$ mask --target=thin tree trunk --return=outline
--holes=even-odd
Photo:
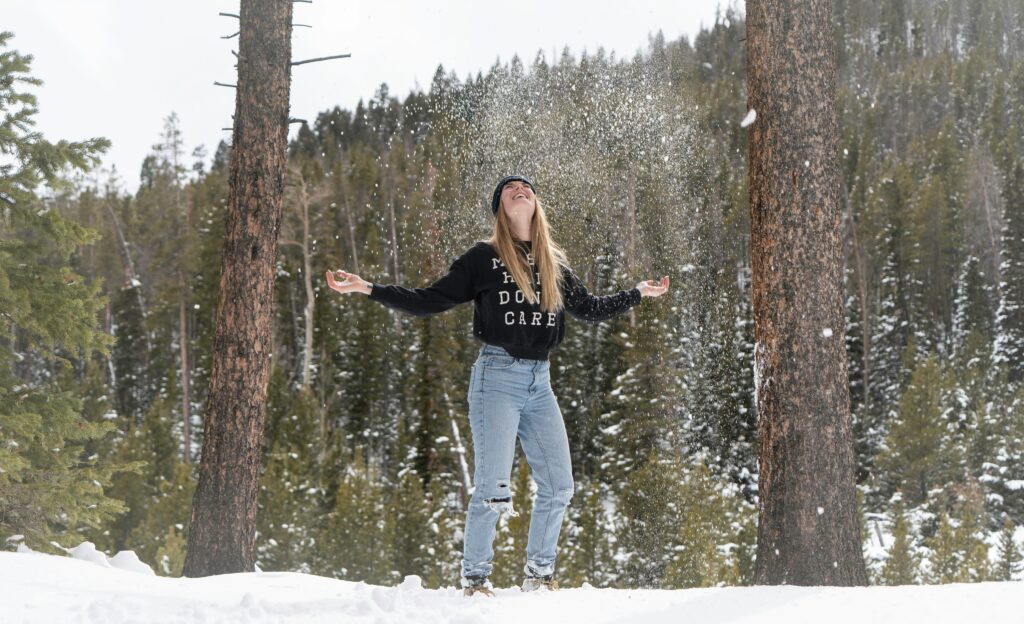
[[[109,387],[113,388],[117,388],[117,378],[115,369],[113,363],[113,353],[107,353],[106,360],[109,376]],[[105,333],[109,336],[112,332],[112,316],[110,300],[108,298],[105,304]]]
[[[304,308],[304,342],[302,360],[301,383],[303,390],[309,390],[311,383],[315,301],[312,272],[310,224],[310,204],[323,200],[328,195],[325,189],[314,187],[314,194],[310,194],[309,186],[300,168],[293,167],[290,172],[298,191],[298,217],[302,227],[301,233],[297,240],[282,240],[281,244],[295,245],[301,248],[303,263],[303,285],[306,298]]]
[[[304,285],[306,297],[305,310],[305,325],[302,385],[304,390],[308,390],[311,383],[313,340],[314,307],[315,303],[312,276],[310,240],[310,222],[309,207],[311,200],[304,177],[301,184],[301,219],[303,229],[301,243],[303,258]]]
[[[752,283],[756,346],[755,359],[759,447],[759,516],[755,584],[867,585],[861,549],[858,506],[856,501],[843,306],[843,284],[835,98],[835,71],[830,0],[746,0],[748,105],[758,113],[750,134],[750,187]]]
[[[282,205],[289,104],[292,4],[289,0],[241,0],[237,92],[229,175],[229,188],[214,347],[198,483],[194,500],[183,576],[193,576],[254,571],[256,511],[261,438],[263,433],[271,352],[275,270]]]
[[[181,287],[181,299],[179,305],[179,346],[180,374],[182,393],[183,451],[183,463],[191,464],[191,425],[190,388],[190,372],[188,350],[188,305],[190,298],[190,292],[189,283],[184,273],[179,270],[179,283]],[[185,236],[186,240],[190,239],[191,231],[192,205],[193,199],[191,195],[183,208],[181,204],[181,188],[176,178],[175,182],[176,192],[176,203],[179,210],[184,208],[185,224]],[[178,149],[174,149],[175,172],[178,172]]]
[[[862,389],[863,405],[865,409],[870,406],[871,352],[872,347],[871,336],[868,293],[868,282],[867,265],[862,244],[857,234],[857,228],[847,190],[843,185],[842,190],[842,200],[851,237],[851,249],[854,265],[855,286],[859,302],[862,345]]]
[[[628,229],[626,248],[626,274],[634,278],[639,272],[639,260],[636,249],[638,228],[637,217],[637,194],[635,169],[631,166],[628,173],[628,195],[626,204]],[[628,310],[628,317],[631,328],[636,326],[636,306]]]
[[[179,304],[179,333],[180,369],[182,393],[183,444],[183,463],[190,464],[191,460],[190,454],[191,448],[190,419],[190,390],[187,339],[188,338],[185,293],[183,289],[182,299]],[[186,280],[182,279],[183,286]]]
[[[399,250],[399,244],[397,234],[397,222],[394,207],[394,196],[393,181],[390,172],[391,171],[390,164],[391,155],[389,149],[385,156],[387,159],[384,175],[385,195],[390,224],[390,231],[393,265],[392,269],[393,273],[392,279],[394,283],[401,283]],[[402,331],[402,327],[401,320],[398,314],[393,314],[392,318],[396,334],[401,335]]]
[[[458,425],[455,410],[453,409],[451,400],[447,391],[445,391],[444,396],[452,431],[454,445],[453,449],[455,450],[459,460],[461,474],[462,498],[464,502],[469,500],[470,493],[473,487],[472,480],[467,461],[466,451]]]
[[[113,224],[118,234],[120,254],[123,260],[127,284],[134,288],[143,321],[148,318],[146,303],[141,288],[141,283],[136,272],[129,248],[120,223],[108,199],[104,204],[111,218]],[[148,331],[144,331],[143,335],[146,343],[147,355],[152,352]]]
[[[356,230],[351,207],[349,200],[349,187],[347,177],[347,173],[343,164],[340,170],[339,178],[341,181],[341,193],[349,238],[349,243],[351,251],[353,267],[352,272],[357,274],[361,273],[358,254],[358,248],[356,242]]]

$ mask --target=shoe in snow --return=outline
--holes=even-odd
[[[543,588],[553,591],[558,589],[557,581],[554,580],[552,575],[540,576],[531,576],[526,577],[522,585],[521,590],[525,592],[532,591]]]
[[[464,591],[464,596],[470,597],[476,593],[480,593],[489,596],[494,596],[492,585],[486,576],[471,576],[462,578],[462,584]]]

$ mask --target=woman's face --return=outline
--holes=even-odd
[[[511,220],[524,220],[528,222],[532,219],[535,208],[535,196],[532,188],[522,181],[514,180],[503,186],[501,194],[501,202],[507,218]]]

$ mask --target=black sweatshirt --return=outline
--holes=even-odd
[[[561,344],[564,334],[564,313],[543,312],[539,304],[529,304],[491,245],[485,241],[480,241],[453,262],[447,274],[428,287],[412,289],[394,285],[373,284],[369,298],[391,308],[419,316],[427,316],[442,312],[462,303],[475,301],[474,335],[485,343],[502,347],[514,357],[528,359],[547,360],[549,351]],[[620,291],[615,295],[595,296],[590,294],[580,279],[569,269],[563,269],[564,282],[562,291],[565,309],[574,317],[587,322],[595,323],[615,317],[641,302],[641,294],[638,288]],[[526,258],[533,270],[535,289],[539,294],[540,275],[530,253]],[[518,243],[530,251],[530,241]]]

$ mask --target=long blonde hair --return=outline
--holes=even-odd
[[[557,312],[564,307],[562,292],[563,276],[562,267],[569,267],[566,252],[552,240],[548,221],[540,201],[534,195],[535,209],[531,224],[531,252],[539,273],[541,288],[541,309],[546,312]],[[533,276],[525,255],[519,252],[502,205],[500,203],[496,214],[494,234],[486,241],[494,247],[499,257],[528,301],[536,302],[537,297],[533,285]]]

